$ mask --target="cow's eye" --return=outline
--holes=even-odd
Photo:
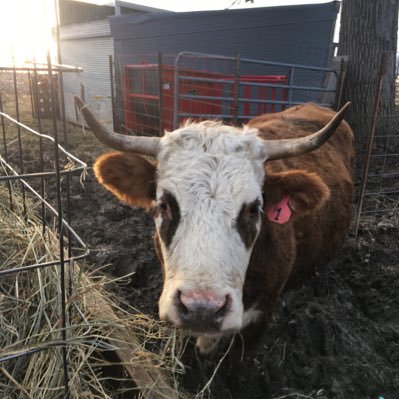
[[[167,218],[170,214],[169,210],[169,206],[167,202],[160,200],[162,201],[157,202],[156,206],[154,208],[152,213],[153,217],[157,217],[161,216],[163,218]]]
[[[161,201],[158,205],[158,207],[161,211],[165,211],[169,208],[168,207],[167,203],[162,201],[162,203]]]
[[[260,218],[259,218],[261,211],[262,213],[261,201],[258,199],[248,204],[245,202],[242,206],[237,218],[235,226],[245,246],[249,249],[253,244],[257,236],[258,230],[260,228],[259,223]]]
[[[168,202],[162,201],[160,201],[157,205],[157,209],[162,213],[164,213],[168,211],[169,207],[167,203]]]
[[[153,215],[155,218],[160,217],[162,218],[163,222],[173,221],[178,222],[180,219],[180,209],[175,197],[169,192],[165,191],[162,196],[158,200],[156,206],[155,206]]]
[[[254,217],[258,217],[261,211],[261,207],[260,202],[261,201],[257,200],[255,201],[249,205],[248,210],[248,212],[249,216]]]

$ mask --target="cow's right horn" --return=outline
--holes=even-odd
[[[348,101],[324,127],[318,131],[310,135],[303,137],[291,139],[273,140],[268,140],[264,143],[267,160],[273,160],[285,158],[302,155],[317,149],[329,139],[342,121],[346,112],[350,105]]]
[[[159,144],[160,138],[154,137],[126,136],[109,130],[97,120],[87,106],[83,102],[80,97],[75,96],[75,103],[81,112],[89,127],[101,142],[114,149],[125,152],[132,152],[152,156],[156,156],[159,150]]]

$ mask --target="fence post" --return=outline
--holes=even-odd
[[[164,107],[163,98],[163,86],[162,73],[163,69],[162,54],[160,51],[158,54],[158,81],[159,99],[158,103],[159,109],[159,136],[163,136],[163,105]]]
[[[178,119],[179,108],[178,110],[179,104],[179,80],[178,65],[180,58],[180,54],[176,57],[175,61],[175,65],[174,68],[175,68],[174,73],[174,89],[173,110],[173,129],[177,129],[178,125]]]
[[[116,119],[115,100],[114,81],[113,61],[113,57],[110,53],[109,58],[109,67],[110,81],[111,99],[112,117],[112,121],[114,130],[116,130]]]
[[[48,52],[47,57],[48,73],[52,115],[52,124],[54,136],[55,166],[56,178],[57,182],[56,187],[57,206],[58,214],[58,223],[57,230],[59,241],[60,278],[61,300],[61,340],[65,343],[62,347],[63,368],[65,388],[64,386],[65,399],[69,399],[70,395],[69,388],[69,381],[67,357],[67,350],[66,341],[67,337],[66,332],[67,316],[66,307],[65,270],[64,253],[63,208],[61,194],[61,187],[59,151],[58,143],[59,143],[58,133],[57,118],[55,106],[56,100],[56,92],[55,94],[52,66],[50,52]]]
[[[240,54],[237,54],[236,59],[236,69],[235,80],[234,91],[235,89],[234,97],[234,101],[233,108],[234,106],[233,113],[233,125],[237,125],[238,120],[239,108],[239,95],[240,75],[240,63],[241,59],[240,58]]]
[[[362,175],[361,185],[358,203],[356,208],[355,223],[355,236],[357,236],[360,222],[360,218],[362,210],[366,185],[368,176],[371,155],[372,149],[372,144],[374,140],[378,110],[380,105],[382,89],[383,80],[386,70],[386,65],[388,56],[388,52],[384,52],[381,56],[381,58],[377,82],[374,105],[372,116],[370,129],[368,139],[365,162]]]
[[[8,151],[7,146],[6,129],[3,114],[1,114],[1,123],[3,139],[4,153],[4,157],[6,162],[8,162]],[[13,203],[12,189],[11,182],[7,180],[7,185],[9,193],[9,198],[10,208],[13,212],[14,208]],[[3,103],[1,93],[0,94],[0,112],[3,113],[3,109]]]
[[[19,101],[17,80],[16,67],[13,59],[13,74],[14,96],[15,100],[16,120],[20,123]],[[23,174],[24,172],[23,152],[22,147],[21,133],[21,129],[18,124],[17,129],[18,147],[19,157],[19,161],[20,173]],[[23,211],[25,219],[27,215],[26,200],[25,187],[23,184],[22,187]]]

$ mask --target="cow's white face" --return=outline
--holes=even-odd
[[[163,255],[165,282],[159,305],[160,317],[189,330],[194,334],[219,335],[227,331],[240,330],[243,322],[243,286],[251,252],[261,226],[260,214],[262,209],[262,188],[264,177],[264,158],[262,142],[257,138],[257,130],[231,128],[212,122],[189,125],[166,135],[161,140],[161,148],[158,156],[157,203],[155,210],[155,222]]]

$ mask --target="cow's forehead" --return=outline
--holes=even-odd
[[[208,121],[189,125],[165,135],[161,140],[161,147],[158,158],[159,162],[158,171],[158,191],[167,190],[179,196],[184,193],[184,197],[177,200],[191,199],[204,200],[221,200],[233,199],[238,205],[243,202],[252,201],[258,194],[264,178],[263,163],[263,146],[261,141],[257,136],[257,130],[247,128],[239,129]]]
[[[259,158],[263,156],[263,146],[261,140],[257,137],[258,133],[257,129],[246,127],[240,128],[224,125],[221,122],[207,121],[196,123],[188,123],[183,127],[172,132],[167,132],[161,139],[161,148],[159,156],[161,159],[173,153],[179,153],[187,151],[196,152],[206,152],[210,154],[223,154],[246,153],[246,157],[255,158]]]

